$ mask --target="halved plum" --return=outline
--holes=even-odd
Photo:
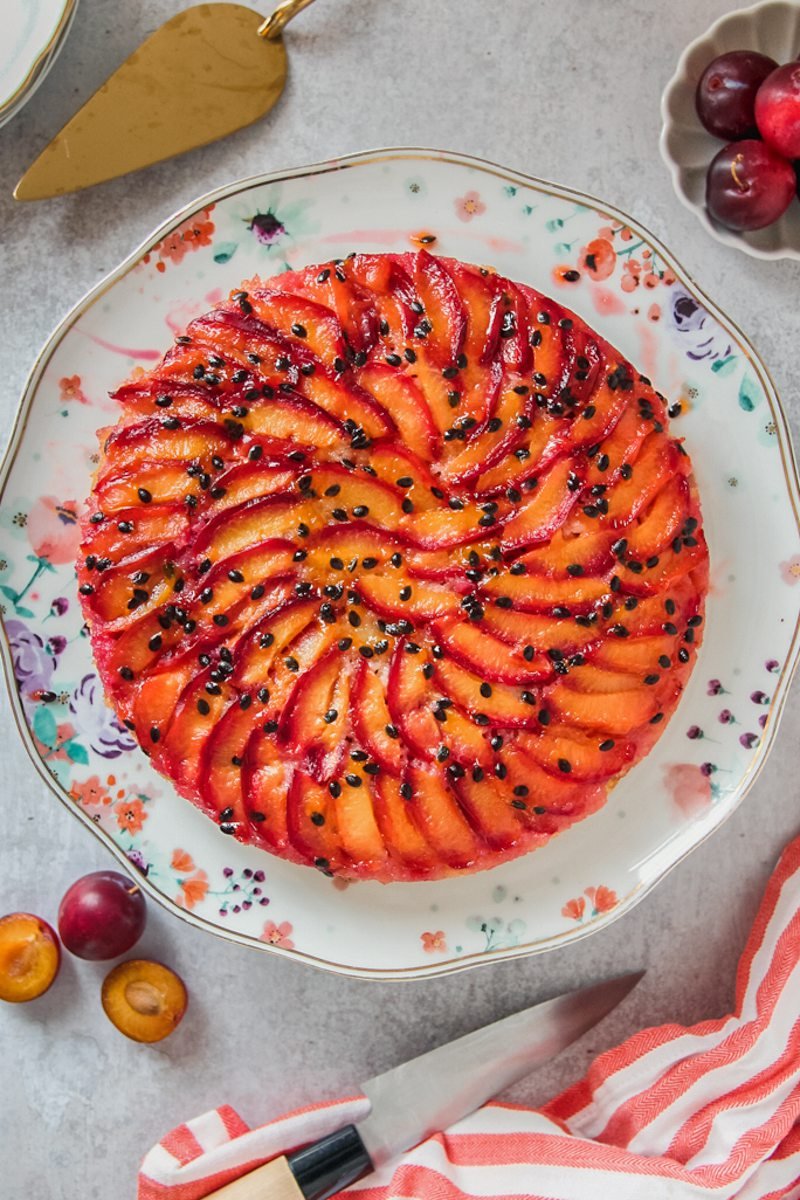
[[[0,917],[0,1000],[13,1003],[28,1002],[44,994],[54,982],[60,967],[60,943],[57,935],[49,924],[37,916],[23,912],[15,912]]]
[[[162,1040],[173,1032],[184,1016],[188,1001],[188,996],[184,983],[176,973],[160,963],[147,960],[130,960],[118,964],[108,974],[102,983],[101,1000],[105,1014],[118,1030],[129,1038],[137,1042],[152,1043]]]

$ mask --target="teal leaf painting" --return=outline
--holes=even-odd
[[[48,748],[53,748],[57,741],[57,724],[55,718],[50,710],[44,707],[39,707],[36,711],[33,722],[33,731],[37,739]]]
[[[221,243],[213,256],[216,263],[221,265],[227,263],[232,259],[238,248],[238,243],[232,241]]]
[[[760,402],[761,398],[756,382],[749,373],[746,373],[741,382],[738,395],[738,402],[741,409],[747,412],[752,412]]]

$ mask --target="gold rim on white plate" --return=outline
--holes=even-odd
[[[58,21],[50,37],[45,45],[39,52],[30,67],[24,79],[11,95],[0,104],[0,126],[6,124],[23,106],[43,81],[53,64],[69,31],[77,9],[78,0],[63,0],[63,9]]]

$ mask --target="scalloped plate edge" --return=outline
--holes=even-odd
[[[624,222],[656,250],[680,277],[698,301],[734,336],[761,382],[776,427],[781,461],[797,530],[800,536],[800,480],[789,428],[776,387],[765,365],[738,325],[713,302],[669,250],[648,229],[621,210],[589,194],[472,156],[422,147],[389,147],[360,152],[295,168],[259,174],[226,184],[187,203],[161,224],[113,270],[84,295],[57,325],[37,356],[26,381],[0,468],[0,504],[24,436],[39,381],[62,339],[83,314],[179,223],[206,205],[254,187],[298,177],[312,176],[384,160],[441,161],[463,166],[590,207]],[[387,981],[429,978],[451,974],[499,960],[523,958],[578,941],[616,921],[641,901],[660,881],[720,827],[739,806],[757,778],[774,743],[790,685],[800,659],[800,615],[798,611],[790,645],[776,685],[764,736],[734,795],[709,828],[654,876],[631,889],[611,912],[594,917],[580,927],[512,947],[479,952],[429,965],[393,969],[361,967],[328,960],[297,950],[289,950],[222,927],[181,908],[143,876],[138,881],[149,896],[180,919],[221,938],[350,977]],[[76,808],[46,769],[35,748],[20,701],[4,622],[1,618],[0,657],[14,721],[27,753],[41,778],[70,812],[89,828],[128,871],[132,865],[123,850],[107,837],[85,813]]]

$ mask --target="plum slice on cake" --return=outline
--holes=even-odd
[[[691,461],[670,431],[665,399],[608,342],[552,299],[491,271],[421,252],[354,256],[244,285],[212,311],[190,322],[158,366],[119,387],[117,425],[102,431],[102,453],[83,524],[78,586],[106,696],[158,769],[228,834],[295,862],[350,879],[415,880],[486,868],[534,848],[602,806],[610,786],[652,747],[682,693],[701,638],[708,560]]]

